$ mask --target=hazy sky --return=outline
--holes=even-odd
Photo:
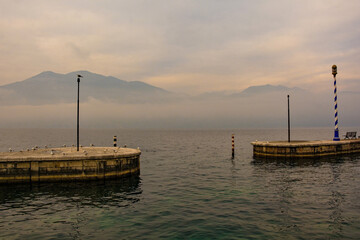
[[[114,0],[91,1],[65,0],[60,1],[38,0],[0,0],[0,85],[22,80],[46,70],[62,73],[66,73],[78,70],[88,70],[99,74],[110,75],[129,81],[140,80],[173,91],[191,93],[226,90],[241,90],[251,85],[270,84],[280,84],[320,90],[331,81],[331,64],[337,64],[339,71],[338,78],[344,88],[350,88],[360,75],[360,1],[356,0],[290,0],[250,0],[246,1],[236,0],[213,1],[209,0],[155,0],[151,1],[131,0],[124,1]]]

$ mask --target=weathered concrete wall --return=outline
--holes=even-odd
[[[343,140],[339,141],[315,141],[287,142],[252,142],[253,148],[253,153],[254,157],[285,158],[315,158],[324,156],[339,155],[355,153],[360,153],[360,140]]]
[[[122,151],[118,148],[92,148],[82,148],[80,153],[64,148],[59,148],[61,149],[37,151],[29,153],[0,154],[0,183],[27,182],[60,181],[86,180],[95,179],[116,178],[131,175],[138,175],[140,172],[140,150],[128,149]],[[52,154],[45,155],[52,150]]]

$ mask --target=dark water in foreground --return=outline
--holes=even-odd
[[[360,239],[360,155],[324,159],[320,161],[289,161],[285,163],[278,161],[254,161],[252,157],[252,147],[249,143],[255,140],[286,140],[287,130],[159,131],[119,130],[81,130],[81,143],[87,146],[91,143],[97,145],[112,145],[112,135],[117,135],[119,144],[142,149],[140,178],[94,182],[41,184],[31,185],[0,186],[0,239],[182,239]],[[1,130],[0,151],[6,151],[10,147],[16,150],[47,145],[57,146],[75,144],[76,138],[74,130]],[[295,139],[332,139],[332,129],[295,129],[292,134]],[[231,133],[235,133],[236,157],[231,159]]]

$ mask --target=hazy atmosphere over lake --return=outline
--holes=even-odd
[[[290,93],[292,123],[294,127],[333,127],[333,81],[330,68],[334,64],[338,65],[339,126],[358,126],[359,113],[356,109],[360,96],[359,76],[360,36],[360,1],[158,1],[0,1],[0,109],[2,113],[0,127],[75,127],[76,113],[76,74],[82,70],[85,75],[81,83],[81,123],[83,127],[156,128],[231,128],[254,127],[286,127],[287,115],[286,96]]]
[[[360,110],[360,0],[0,0],[0,239],[215,239],[360,239]]]

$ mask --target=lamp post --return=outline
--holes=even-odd
[[[334,99],[335,117],[335,123],[334,136],[333,141],[340,141],[339,134],[338,123],[338,119],[337,102],[337,90],[336,83],[337,67],[338,66],[334,65],[332,67],[332,74],[334,78]]]
[[[290,142],[290,104],[289,100],[290,96],[288,95],[287,94],[288,106],[288,142]]]
[[[78,87],[77,102],[77,151],[79,151],[79,101],[80,85],[80,78],[82,78],[81,74],[80,76],[79,74],[77,79]]]

